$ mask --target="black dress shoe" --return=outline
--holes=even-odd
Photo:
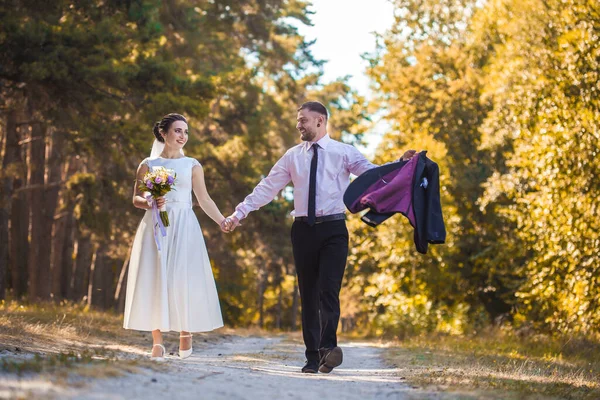
[[[319,372],[326,373],[330,373],[333,369],[341,364],[343,360],[343,353],[341,348],[337,346],[331,349],[321,351],[322,356],[320,361]]]
[[[317,373],[319,369],[319,362],[318,362],[315,360],[311,361],[307,361],[306,363],[302,369],[302,373]]]

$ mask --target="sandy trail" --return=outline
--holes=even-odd
[[[64,385],[62,389],[50,386],[46,390],[38,386],[34,398],[47,397],[82,399],[208,399],[214,400],[225,399],[403,399],[425,398],[437,398],[435,394],[412,389],[402,381],[400,370],[384,366],[380,353],[386,350],[369,343],[353,342],[341,343],[344,353],[344,363],[330,374],[303,374],[299,372],[304,360],[302,344],[283,336],[275,337],[243,337],[231,336],[220,342],[196,350],[192,356],[185,360],[179,360],[177,356],[169,356],[160,370],[142,369],[138,372],[107,379],[85,379],[77,384]]]

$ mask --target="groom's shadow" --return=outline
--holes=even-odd
[[[192,356],[187,362],[196,362],[200,365],[229,369],[247,370],[274,377],[285,377],[293,379],[317,379],[354,382],[393,383],[400,382],[397,369],[391,368],[386,368],[381,359],[381,349],[370,343],[361,343],[353,342],[341,344],[344,351],[344,363],[329,374],[322,373],[316,374],[307,374],[301,373],[301,368],[304,364],[304,347],[301,341],[289,336],[271,337],[258,336],[246,338],[235,338],[230,342],[226,341],[216,348],[205,353]]]

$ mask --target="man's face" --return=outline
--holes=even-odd
[[[304,109],[303,109],[298,112],[296,129],[300,132],[302,141],[312,141],[316,137],[317,133],[317,124],[322,122],[323,116],[318,113]]]

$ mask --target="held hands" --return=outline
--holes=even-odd
[[[226,233],[230,233],[234,231],[237,226],[241,225],[239,219],[234,215],[236,214],[232,214],[232,215],[226,218],[221,222],[220,226],[222,231]]]

